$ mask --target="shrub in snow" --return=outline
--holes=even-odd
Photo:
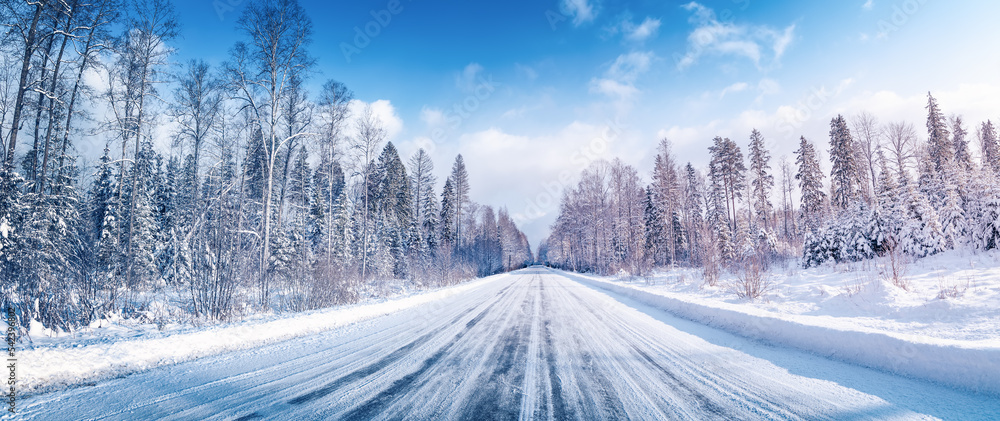
[[[755,300],[764,296],[772,288],[772,283],[769,275],[764,267],[763,259],[757,255],[743,261],[737,277],[737,281],[732,288],[736,295],[743,299]]]

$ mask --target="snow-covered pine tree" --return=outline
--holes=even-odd
[[[756,230],[758,223],[764,232],[768,232],[771,227],[770,217],[773,209],[770,198],[774,183],[774,177],[770,173],[770,155],[764,144],[764,139],[759,131],[753,129],[750,138],[749,154],[750,168],[751,202],[755,221],[751,221],[751,227]]]
[[[454,237],[454,242],[456,247],[461,247],[467,239],[464,227],[467,218],[467,214],[470,206],[469,193],[470,189],[467,172],[463,157],[460,153],[456,158],[452,168],[450,178],[452,182],[453,194],[453,219],[454,227],[451,231]]]
[[[969,190],[977,193],[970,196],[967,205],[966,217],[969,222],[969,229],[971,244],[979,250],[987,250],[1000,247],[1000,190],[998,177],[996,172],[989,168],[983,168],[970,182]]]
[[[452,177],[447,177],[441,196],[440,227],[440,235],[441,245],[449,249],[445,252],[451,254],[451,247],[455,247],[454,229],[456,216],[454,188],[452,182]]]
[[[419,227],[415,231],[417,235],[411,246],[415,249],[418,258],[423,264],[427,264],[437,241],[435,237],[435,231],[438,211],[436,196],[434,191],[436,180],[433,174],[433,164],[429,155],[421,148],[411,157],[409,162],[411,191],[413,196],[413,208],[412,212],[414,223]]]
[[[675,264],[677,259],[676,238],[677,234],[672,223],[673,215],[679,212],[678,205],[678,191],[679,185],[674,161],[670,149],[670,142],[665,138],[660,140],[659,152],[655,158],[651,189],[654,210],[658,221],[655,226],[660,230],[654,237],[652,253],[654,263],[660,265]]]
[[[684,169],[685,174],[684,187],[683,192],[684,224],[685,230],[688,234],[688,254],[690,257],[690,262],[695,265],[700,264],[700,244],[703,239],[700,234],[703,230],[703,205],[702,182],[692,164],[688,162]]]
[[[954,151],[955,162],[960,169],[964,171],[970,171],[972,168],[972,160],[967,138],[968,132],[964,125],[962,116],[955,115],[950,118],[952,137],[952,148]]]
[[[942,229],[942,233],[945,238],[945,247],[948,249],[953,249],[966,243],[969,234],[965,212],[962,201],[957,189],[953,187],[947,189],[943,205],[939,212]]]
[[[940,109],[935,98],[928,91],[928,102],[926,108],[928,113],[926,125],[928,132],[928,153],[934,169],[937,173],[943,173],[955,156],[952,144],[949,140],[949,132],[946,118]]]
[[[841,114],[831,120],[830,141],[831,146],[830,153],[830,159],[832,164],[831,175],[831,204],[836,208],[842,211],[847,209],[855,201],[860,197],[859,169],[857,159],[856,147],[846,121]]]
[[[987,122],[983,122],[978,131],[982,155],[982,167],[991,169],[995,173],[1000,174],[1000,139],[994,126],[990,120],[985,121]]]
[[[174,260],[178,238],[177,213],[177,159],[172,157],[168,160],[165,173],[157,177],[161,182],[157,184],[155,196],[155,218],[157,222],[156,243],[156,265],[159,276],[169,283],[173,283],[176,279],[173,271],[175,264]],[[157,172],[161,172],[162,160],[157,160]]]
[[[407,273],[406,254],[412,241],[417,238],[417,234],[414,230],[416,226],[413,221],[413,209],[410,179],[394,145],[390,142],[384,147],[377,165],[378,171],[376,189],[372,194],[375,213],[384,215],[384,232],[380,236],[386,243],[392,257],[392,273],[399,278],[405,278]]]
[[[662,240],[664,236],[664,227],[660,216],[662,212],[658,210],[656,202],[654,199],[653,186],[651,185],[645,189],[644,211],[645,239],[645,247],[649,255],[654,256],[654,263],[663,264],[657,258],[664,256]]]
[[[902,222],[897,240],[903,252],[916,257],[924,257],[935,254],[944,250],[946,245],[946,239],[944,235],[938,214],[927,198],[920,190],[910,184],[904,187],[902,201],[904,218]]]
[[[123,245],[125,249],[124,262],[124,273],[126,286],[133,289],[148,285],[157,275],[155,258],[156,250],[157,222],[155,218],[155,197],[156,187],[159,182],[155,177],[153,166],[157,155],[150,141],[143,141],[135,162],[129,171],[136,174],[129,174],[127,179],[133,180],[126,188],[127,197],[132,202],[130,206],[123,209],[126,213]]]
[[[728,218],[728,209],[727,196],[722,178],[718,173],[720,171],[717,166],[710,166],[710,186],[707,193],[706,201],[708,206],[706,218],[712,238],[703,245],[714,250],[704,252],[707,256],[708,252],[719,258],[714,262],[725,264],[732,262],[736,255],[735,247],[733,243],[734,229]]]
[[[713,194],[720,194],[725,206],[725,215],[731,234],[735,234],[737,218],[737,200],[742,199],[746,185],[746,168],[744,164],[742,154],[738,146],[728,138],[715,137],[713,141],[713,145],[709,147],[711,157],[709,173],[712,180]]]
[[[826,199],[826,195],[823,190],[822,180],[824,176],[822,171],[813,145],[801,136],[799,148],[795,152],[798,169],[794,179],[799,180],[800,194],[800,216],[802,220],[802,225],[807,233],[814,233],[822,226],[824,215],[824,206]]]

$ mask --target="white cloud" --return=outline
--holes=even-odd
[[[362,114],[366,106],[371,106],[372,113],[381,123],[386,132],[386,141],[394,141],[402,133],[404,126],[403,121],[389,100],[379,100],[369,103],[356,99],[351,101],[349,105],[350,119],[345,129],[345,134],[349,136],[356,136],[356,121]]]
[[[608,77],[627,82],[634,82],[639,75],[648,71],[653,57],[652,52],[632,52],[618,56],[609,68],[606,74]]]
[[[591,80],[589,90],[592,93],[599,93],[611,97],[615,97],[621,99],[628,99],[639,93],[637,89],[633,85],[620,82],[615,80],[603,78],[596,78]]]
[[[862,9],[865,10],[872,10],[873,6],[873,0],[868,0],[862,5]]]
[[[455,76],[455,83],[457,88],[466,93],[474,91],[479,81],[480,76],[484,69],[480,64],[474,62],[467,65],[460,73]]]
[[[590,81],[589,88],[591,93],[598,93],[621,100],[630,100],[640,91],[633,85],[639,76],[648,71],[654,57],[652,52],[631,52],[617,57],[600,78],[594,78]]]
[[[593,5],[586,0],[562,0],[561,7],[564,13],[570,16],[572,16],[574,25],[578,26],[584,23],[592,21],[596,16],[596,12]]]
[[[777,64],[794,39],[795,25],[793,24],[779,31],[767,26],[739,24],[720,21],[713,10],[695,2],[691,2],[681,7],[693,14],[689,20],[695,27],[688,36],[688,48],[686,54],[678,55],[677,68],[683,69],[694,64],[705,54],[742,57],[750,60],[759,68]]]
[[[650,17],[646,17],[641,23],[637,24],[632,21],[630,14],[625,14],[617,24],[606,29],[610,35],[621,34],[625,40],[635,42],[642,42],[655,36],[661,25],[661,20]]]
[[[643,41],[655,35],[657,32],[661,24],[660,20],[647,17],[643,22],[626,33],[626,38],[635,41]]]
[[[444,111],[438,108],[425,106],[421,109],[420,118],[428,127],[439,127],[444,125],[446,117]]]
[[[612,129],[613,123],[601,124],[574,121],[552,132],[527,135],[512,134],[496,127],[461,135],[451,151],[451,145],[442,145],[441,156],[453,158],[455,153],[461,152],[469,170],[472,199],[482,204],[507,206],[511,215],[528,236],[534,248],[548,233],[549,227],[558,213],[562,189],[575,186],[581,171],[595,161],[601,159],[610,160],[616,157],[628,158],[631,152],[638,149],[644,155],[633,136],[622,128]],[[450,166],[449,160],[439,164],[436,157],[435,166]]]
[[[737,93],[745,90],[750,86],[744,82],[738,82],[733,84],[726,87],[720,91],[718,95],[719,99],[724,98],[727,94],[732,93]]]

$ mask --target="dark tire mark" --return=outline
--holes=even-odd
[[[670,370],[657,362],[654,358],[644,351],[632,344],[630,344],[631,349],[636,352],[646,364],[654,368],[665,375],[670,380],[672,389],[677,392],[684,392],[695,400],[700,408],[704,410],[706,414],[710,414],[719,419],[734,419],[738,414],[728,414],[725,408],[695,389],[687,385]]]
[[[610,329],[615,332],[621,340],[628,344],[641,358],[641,360],[666,376],[670,381],[672,390],[676,392],[681,392],[688,396],[692,397],[706,413],[722,419],[728,419],[736,414],[728,415],[723,407],[687,384],[683,381],[671,371],[659,363],[646,352],[637,347],[634,342],[628,338],[618,329]],[[584,305],[583,307],[596,318],[600,320],[605,320],[592,307]],[[585,302],[576,294],[567,288],[566,292],[581,303]]]
[[[375,362],[344,376],[317,389],[289,400],[288,404],[299,405],[319,399],[330,394],[344,386],[374,374],[405,357],[417,347],[427,342],[442,331],[455,324],[474,309],[470,308],[455,317],[451,323],[441,327],[419,337]],[[482,313],[468,323],[474,324],[497,302],[494,302]]]
[[[551,405],[553,410],[552,417],[556,420],[566,420],[574,418],[572,409],[568,407],[567,403],[562,395],[562,384],[557,372],[557,368],[555,352],[555,347],[552,342],[552,334],[550,324],[550,314],[547,303],[547,295],[545,291],[544,282],[540,282],[540,294],[542,298],[541,304],[543,323],[542,353],[545,355],[545,359],[548,372],[549,384],[549,389],[552,399]],[[544,412],[539,418],[546,418]],[[547,405],[542,408],[548,409]]]
[[[502,420],[518,418],[523,394],[518,388],[523,384],[526,372],[527,348],[530,341],[530,329],[531,319],[528,315],[535,304],[534,294],[529,294],[529,299],[523,301],[519,309],[521,315],[505,332],[489,357],[497,361],[491,373],[480,377],[475,383],[481,386],[475,391],[474,402],[467,405],[465,411],[459,418],[464,419],[497,419]],[[515,362],[520,362],[521,366],[515,371]]]
[[[363,403],[343,416],[344,420],[368,420],[374,418],[374,415],[381,413],[396,400],[412,389],[417,382],[423,375],[437,364],[451,348],[477,324],[482,320],[485,316],[499,301],[495,301],[467,323],[465,329],[460,332],[449,342],[425,360],[417,370],[393,382],[391,386],[384,390],[374,397]]]
[[[262,419],[263,417],[262,415],[256,412],[255,412],[248,414],[235,419],[234,421],[249,421],[258,419]]]

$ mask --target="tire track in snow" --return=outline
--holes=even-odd
[[[490,359],[497,360],[492,370],[481,373],[476,382],[483,386],[473,394],[473,401],[466,404],[462,419],[514,419],[520,415],[523,393],[522,389],[526,372],[527,351],[531,334],[531,323],[534,318],[535,295],[528,293],[528,299],[522,302],[518,309],[519,313],[514,322],[510,324],[490,354]],[[529,290],[533,288],[533,280],[528,283]]]
[[[435,366],[448,352],[452,348],[492,310],[500,300],[498,299],[472,319],[467,322],[464,329],[455,335],[451,341],[439,349],[422,363],[418,369],[395,381],[387,388],[374,397],[363,403],[343,416],[342,419],[349,420],[370,420],[374,415],[382,412],[387,407],[413,389],[414,384],[429,370]],[[502,289],[498,295],[502,296],[511,286]]]
[[[546,270],[530,269],[505,276],[484,288],[467,292],[433,308],[403,312],[335,332],[238,353],[224,358],[207,358],[99,384],[91,392],[74,390],[42,396],[26,415],[27,419],[298,419],[667,419],[810,419],[921,418],[902,405],[820,378],[812,378],[733,349],[706,342],[694,329],[682,330],[667,317],[663,318]],[[802,358],[812,364],[823,361]]]

